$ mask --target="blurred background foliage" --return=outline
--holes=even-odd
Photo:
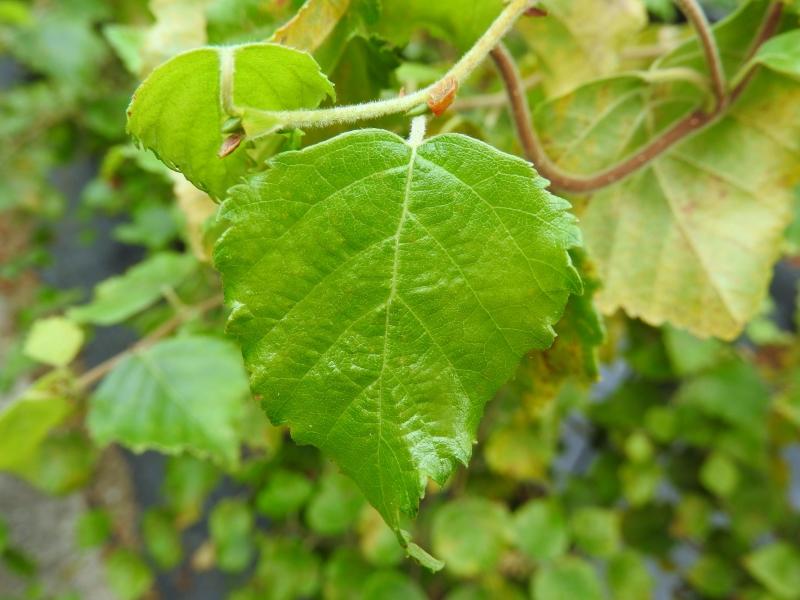
[[[618,315],[602,322],[587,299],[573,298],[554,349],[531,355],[488,407],[470,468],[461,470],[441,489],[431,483],[413,534],[448,565],[433,575],[406,560],[392,533],[352,484],[312,448],[293,445],[284,430],[270,426],[250,397],[238,350],[225,340],[218,279],[209,265],[209,249],[217,234],[210,199],[127,141],[124,110],[138,81],[163,59],[194,46],[266,39],[299,9],[297,0],[0,0],[0,396],[0,469],[47,494],[86,498],[72,532],[75,554],[99,552],[108,593],[117,598],[213,598],[224,592],[232,600],[443,598],[458,600],[532,597],[544,600],[678,598],[800,599],[800,346],[794,309],[799,228],[790,229],[772,301],[735,344],[699,339],[672,327],[654,328]],[[500,1],[478,6],[467,20],[460,2],[403,2],[359,0],[314,53],[347,103],[423,86],[438,78],[480,32]],[[618,1],[599,11],[597,1],[576,2],[575,12],[554,20],[525,22],[508,42],[521,58],[532,101],[596,77],[647,64],[690,34],[668,0]],[[0,513],[0,599],[82,598],[71,577],[42,570],[21,526]],[[434,124],[434,130],[466,132],[518,153],[497,80],[488,64],[460,94],[460,105]],[[173,391],[142,385],[141,365],[126,354],[90,394],[111,353],[142,337],[141,354],[167,376]],[[101,494],[110,462],[120,478],[133,472],[135,511]],[[203,404],[194,435],[160,412],[172,392],[183,409]],[[710,14],[720,19],[739,3],[705,2]],[[574,41],[546,31],[546,27],[582,31]],[[308,131],[303,144],[326,138],[339,130]],[[407,119],[393,116],[378,124],[401,131]],[[577,253],[575,258],[591,281],[591,265]],[[298,144],[298,135],[286,136],[284,148]],[[126,461],[108,458],[122,446]],[[606,10],[617,10],[609,28]]]

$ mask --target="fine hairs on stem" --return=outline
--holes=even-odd
[[[443,81],[451,79],[458,85],[462,84],[476,68],[480,65],[516,22],[532,4],[532,0],[511,0],[473,47],[448,71],[440,81],[411,94],[390,99],[346,106],[340,106],[324,109],[282,111],[267,111],[246,109],[260,120],[270,124],[267,130],[262,132],[248,132],[248,137],[255,138],[280,128],[299,128],[322,127],[340,123],[347,123],[377,118],[391,114],[406,112],[426,103],[430,94]]]

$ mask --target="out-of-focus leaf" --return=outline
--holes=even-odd
[[[551,499],[530,500],[514,513],[512,530],[514,534],[515,545],[527,555],[537,561],[543,561],[558,558],[566,551],[569,539],[566,519],[563,511],[556,501]]]
[[[59,375],[53,374],[40,380],[23,393],[21,397],[6,404],[0,412],[0,470],[9,470],[22,474],[29,461],[33,460],[46,436],[72,412],[73,406],[64,396],[64,392],[59,390],[63,383]]]
[[[366,581],[363,592],[362,600],[425,600],[426,595],[416,582],[412,580],[406,575],[397,571],[380,571],[371,575]]]
[[[707,554],[700,557],[691,568],[688,574],[688,581],[707,598],[729,598],[736,586],[737,580],[737,567],[728,563],[723,557]]]
[[[83,433],[70,431],[53,433],[41,443],[37,451],[18,469],[18,475],[39,489],[51,495],[59,495],[71,492],[84,486],[90,481],[99,453],[97,449]]]
[[[62,367],[72,362],[82,346],[84,339],[83,331],[71,320],[61,317],[50,317],[35,321],[25,343],[24,352],[28,357],[45,364],[57,367]]]
[[[686,331],[669,326],[663,327],[664,342],[670,360],[676,373],[681,376],[694,375],[717,365],[731,354],[728,348],[720,341],[713,339],[700,339]]]
[[[298,539],[266,537],[260,543],[261,555],[256,569],[255,578],[259,584],[260,598],[264,600],[293,600],[297,598],[307,598],[315,595],[320,586],[320,559],[314,554]]]
[[[273,519],[281,519],[300,510],[311,496],[313,488],[307,477],[302,474],[286,470],[277,470],[271,474],[264,487],[257,496],[256,505],[259,512]]]
[[[398,543],[396,534],[385,522],[378,512],[369,506],[363,510],[358,526],[359,536],[359,545],[362,555],[373,565],[377,567],[391,567],[401,562],[404,557],[404,550]]]
[[[575,600],[579,598],[583,600],[603,600],[602,586],[596,572],[591,565],[576,557],[568,556],[543,565],[535,574],[531,582],[531,590],[533,597],[537,600]]]
[[[718,418],[734,426],[761,431],[764,427],[763,420],[769,405],[769,392],[753,366],[740,360],[732,360],[713,370],[688,380],[682,387],[676,397],[676,402],[690,405],[698,408],[707,414]]]
[[[170,570],[179,564],[182,558],[183,552],[180,533],[173,517],[167,511],[156,509],[150,509],[145,514],[142,521],[142,534],[148,554],[162,570]]]
[[[372,570],[364,561],[355,550],[345,547],[341,547],[336,549],[324,567],[323,598],[327,600],[350,600],[360,598],[366,581]]]
[[[104,544],[108,539],[111,533],[112,527],[112,521],[108,512],[101,509],[93,509],[82,514],[79,518],[76,525],[76,537],[77,543],[80,548],[95,548]]]
[[[142,559],[133,551],[125,549],[117,549],[105,561],[107,580],[111,589],[120,600],[139,600],[151,587],[154,582],[154,576]]]
[[[655,583],[647,568],[642,556],[635,552],[626,550],[611,557],[608,562],[607,578],[612,600],[643,600],[651,597],[655,587]]]
[[[609,557],[616,553],[620,545],[620,525],[619,514],[613,510],[596,507],[583,507],[572,513],[570,521],[570,529],[572,538],[583,551],[590,555],[600,557]]]
[[[253,513],[243,501],[233,498],[228,498],[219,502],[211,512],[209,519],[209,531],[215,548],[216,564],[221,571],[235,573],[242,572],[251,562],[255,552],[255,547],[252,537],[252,532],[254,524]]]
[[[353,527],[364,504],[364,499],[362,494],[350,479],[333,471],[327,471],[320,480],[318,489],[309,503],[305,513],[306,521],[312,530],[323,535],[339,535]]]
[[[191,456],[176,456],[167,458],[166,471],[163,486],[163,493],[168,502],[169,508],[178,515],[178,526],[185,526],[191,524],[200,516],[203,505],[208,495],[217,484],[220,476],[219,470],[213,464]]]
[[[469,577],[490,571],[496,566],[510,539],[510,519],[505,507],[482,498],[466,497],[450,502],[438,510],[434,518],[431,535],[435,555],[441,557],[449,571],[463,577]]]
[[[540,433],[523,426],[495,429],[488,438],[485,455],[489,467],[496,473],[519,480],[540,480],[546,477],[548,466],[553,454],[552,449]]]
[[[718,452],[713,454],[704,462],[700,472],[700,480],[707,489],[720,496],[728,496],[734,491],[739,482],[739,473],[735,463],[728,457],[724,454]]]
[[[154,449],[173,454],[187,451],[202,457],[209,457],[223,464],[234,464],[238,461],[240,440],[237,429],[248,389],[246,377],[238,351],[229,343],[216,338],[194,336],[170,339],[128,356],[114,368],[91,397],[88,425],[94,439],[100,446],[117,441],[137,452]]]
[[[771,592],[782,599],[791,600],[800,598],[800,550],[786,542],[779,541],[761,547],[747,557],[745,563],[748,572],[767,588]]]
[[[197,268],[197,263],[191,256],[168,252],[155,255],[131,268],[123,275],[110,278],[97,286],[92,301],[88,304],[70,309],[67,314],[69,318],[81,323],[91,323],[99,325],[110,325],[118,323],[132,316],[151,305],[161,298],[165,289],[177,287]]]

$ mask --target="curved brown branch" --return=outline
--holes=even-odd
[[[589,193],[616,183],[647,165],[681,140],[715,120],[724,112],[725,108],[743,92],[752,77],[753,71],[738,85],[709,111],[697,109],[679,120],[640,149],[620,162],[600,172],[588,175],[579,175],[566,172],[553,162],[547,154],[535,129],[515,61],[505,47],[501,43],[492,51],[491,56],[500,73],[505,85],[514,124],[525,154],[534,164],[541,175],[551,181],[551,189],[571,193]],[[771,7],[750,51],[750,57],[777,30],[781,15],[781,2]]]
[[[552,189],[575,193],[588,193],[611,185],[636,171],[692,132],[704,126],[716,117],[719,111],[705,112],[699,110],[689,114],[633,155],[610,168],[595,174],[584,176],[567,173],[555,164],[546,153],[536,131],[533,127],[529,108],[514,60],[503,45],[499,45],[492,51],[491,56],[499,71],[506,86],[513,119],[521,143],[526,155],[534,164],[541,175],[550,180]]]
[[[725,105],[728,100],[726,76],[714,34],[704,12],[696,0],[675,0],[681,10],[694,28],[703,49],[712,84],[712,88],[717,105]]]

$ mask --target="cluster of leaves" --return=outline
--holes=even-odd
[[[97,176],[84,190],[79,212],[122,219],[112,233],[119,242],[144,248],[142,262],[97,286],[87,303],[39,287],[8,302],[25,334],[7,348],[0,389],[48,371],[0,410],[0,467],[48,493],[65,494],[88,485],[108,444],[169,454],[161,503],[142,514],[135,540],[123,535],[112,506],[85,514],[76,533],[81,548],[105,547],[109,584],[121,598],[135,600],[152,589],[155,571],[218,569],[238,576],[232,599],[269,598],[645,598],[660,588],[698,597],[796,598],[800,587],[800,517],[790,498],[786,459],[800,427],[797,339],[775,329],[762,313],[772,266],[799,246],[792,187],[800,180],[800,41],[796,3],[787,2],[773,38],[759,48],[753,46],[774,6],[764,0],[743,2],[714,29],[732,104],[712,123],[652,159],[630,176],[593,194],[571,198],[580,224],[521,154],[498,79],[486,65],[458,83],[459,100],[449,112],[410,133],[408,115],[381,113],[377,129],[350,131],[347,123],[380,104],[358,105],[315,123],[332,106],[409,94],[436,82],[498,22],[530,3],[374,0],[274,2],[248,0],[0,1],[0,44],[25,76],[0,99],[0,211],[28,237],[2,264],[3,284],[21,281],[26,268],[43,263],[44,229],[64,208],[51,180],[55,168],[80,156],[100,156]],[[527,83],[534,127],[554,166],[577,177],[609,169],[712,101],[702,47],[687,27],[661,23],[677,17],[670,2],[547,0],[545,17],[522,17],[507,40]],[[79,375],[80,352],[100,328],[122,325],[143,338],[132,349]],[[33,579],[36,569],[0,532],[0,558]],[[207,524],[207,541],[187,553],[182,534],[199,523]],[[599,350],[614,385],[595,389]],[[734,345],[694,336],[734,339],[749,325],[747,341]],[[221,500],[212,494],[222,480],[238,492]],[[32,583],[27,597],[49,597],[50,592]],[[596,306],[608,315],[608,336]]]

